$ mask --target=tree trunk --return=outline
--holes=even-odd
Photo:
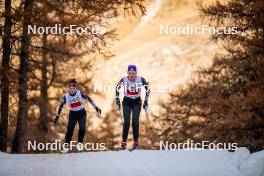
[[[5,14],[4,12],[5,18],[4,34],[3,39],[3,50],[2,65],[1,76],[2,74],[1,81],[1,110],[0,137],[0,150],[5,152],[7,149],[7,144],[8,124],[8,115],[9,107],[8,109],[9,101],[9,81],[8,74],[9,76],[10,64],[9,66],[11,48],[10,44],[11,28],[12,24],[11,19],[11,0],[6,0],[5,3]]]
[[[46,132],[48,131],[47,123],[48,119],[48,86],[47,73],[47,69],[48,61],[47,63],[48,56],[47,58],[47,53],[44,49],[43,51],[42,56],[42,68],[41,66],[42,77],[40,87],[41,85],[40,105],[39,103],[40,113],[40,119],[39,124],[41,129]],[[43,46],[43,47],[47,47],[47,35],[45,34],[43,34],[43,40],[42,38]]]
[[[17,118],[17,123],[15,135],[12,148],[12,153],[21,153],[22,151],[22,144],[26,129],[27,120],[28,112],[28,101],[27,92],[28,88],[27,83],[28,78],[27,77],[28,70],[29,50],[30,39],[28,33],[27,28],[30,23],[32,8],[32,0],[25,0],[24,7],[23,28],[23,30],[21,42],[20,65],[19,76],[19,86],[18,90],[19,94],[19,104]]]

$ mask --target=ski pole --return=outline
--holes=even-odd
[[[101,121],[102,119],[102,118],[100,114],[98,113],[96,115]]]
[[[123,117],[121,109],[121,106],[120,105],[116,105],[117,112],[118,111],[120,111],[120,116],[122,124],[123,126],[124,124]]]
[[[145,112],[147,119],[147,120],[149,124],[150,129],[152,129],[151,124],[149,119],[147,110],[145,108]]]
[[[123,116],[121,110],[120,112],[120,116],[122,123],[122,125],[124,125]]]

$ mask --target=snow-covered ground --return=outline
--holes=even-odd
[[[206,150],[202,151],[188,150],[164,151],[144,150],[131,152],[127,151],[117,152],[113,151],[103,152],[75,153],[65,154],[10,154],[0,153],[0,175],[3,176],[52,176],[69,176],[67,175],[86,176],[119,176],[123,175],[128,176],[197,176],[264,176],[264,151],[250,154],[248,150],[244,148],[241,148],[235,152]]]

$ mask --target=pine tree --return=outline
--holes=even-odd
[[[0,118],[1,116],[0,133],[0,150],[2,151],[6,151],[7,147],[7,139],[8,129],[9,107],[9,87],[10,85],[9,80],[10,64],[9,66],[11,51],[11,43],[10,45],[11,37],[11,30],[12,26],[11,15],[11,0],[6,0],[5,3],[5,10],[4,14],[5,18],[4,30],[3,43],[3,55],[2,59],[1,78],[1,113]]]
[[[264,70],[262,66],[264,63],[263,55],[264,57],[264,28],[264,3],[260,0],[230,0],[226,2],[218,1],[212,4],[206,5],[201,2],[197,4],[205,22],[209,22],[211,26],[216,27],[223,26],[227,28],[236,27],[237,32],[235,34],[229,33],[217,33],[211,37],[216,42],[221,42],[226,50],[226,54],[216,55],[210,67],[198,70],[193,82],[185,89],[171,94],[168,102],[161,104],[162,111],[157,118],[159,118],[162,131],[160,134],[163,138],[182,141],[189,139],[193,139],[194,141],[209,140],[213,142],[236,142],[241,146],[245,146],[254,151],[262,149],[264,145],[264,83]]]

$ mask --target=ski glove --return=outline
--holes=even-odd
[[[101,115],[101,109],[97,107],[95,107],[95,109],[97,112],[97,113]]]
[[[148,109],[148,100],[145,100],[143,105],[143,109],[146,110]]]
[[[116,107],[117,111],[120,111],[121,107],[120,100],[119,98],[116,98]]]
[[[56,124],[59,118],[59,115],[56,115],[54,123]]]

